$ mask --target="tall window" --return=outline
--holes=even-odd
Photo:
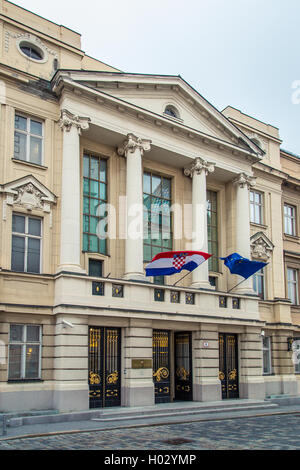
[[[259,224],[263,224],[263,194],[259,192],[254,191],[250,191],[250,218],[251,222]]]
[[[271,338],[267,336],[265,338],[264,336],[262,340],[263,360],[263,374],[271,374]]]
[[[12,221],[12,248],[11,269],[15,271],[36,273],[40,273],[41,255],[41,219],[17,214],[13,214]]]
[[[261,270],[260,270],[253,274],[252,278],[253,282],[253,289],[256,293],[261,299],[264,299],[265,295],[264,280],[264,272],[262,268]]]
[[[298,292],[298,270],[293,268],[287,268],[287,280],[288,294],[288,298],[291,300],[292,304],[298,304],[298,297],[299,299]]]
[[[107,161],[103,158],[85,153],[83,159],[83,251],[107,254],[107,249],[106,228],[105,224],[107,196]]]
[[[208,266],[210,271],[218,272],[218,235],[217,212],[217,193],[213,191],[207,190],[207,222],[208,248],[208,252],[213,255],[208,261]]]
[[[42,163],[43,135],[43,122],[33,117],[27,117],[17,113],[15,115],[14,151],[14,158],[25,161],[41,165]]]
[[[150,173],[145,171],[143,181],[143,194],[144,216],[144,261],[151,261],[154,256],[160,252],[172,250],[172,231],[171,204],[171,179]]]
[[[292,206],[293,205],[284,204],[284,230],[285,234],[292,235],[296,235],[296,207]]]
[[[41,374],[41,326],[37,325],[10,324],[9,350],[8,379],[11,380],[39,379]]]

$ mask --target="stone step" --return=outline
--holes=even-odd
[[[216,402],[189,402],[158,404],[153,406],[135,407],[118,407],[66,413],[56,413],[56,412],[38,415],[29,414],[25,416],[10,417],[7,421],[7,427],[13,427],[27,425],[54,423],[95,420],[104,422],[126,420],[157,418],[176,416],[189,416],[197,414],[244,410],[258,410],[276,408],[278,404],[263,401],[249,400],[227,400]]]

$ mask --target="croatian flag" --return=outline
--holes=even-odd
[[[169,251],[167,252],[162,252],[156,255],[152,260],[146,267],[146,276],[151,276],[170,275],[178,273],[184,270],[192,271],[212,256],[212,255],[204,252],[196,251]]]

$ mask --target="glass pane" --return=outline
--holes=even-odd
[[[83,231],[85,232],[89,232],[89,217],[85,215],[83,217]]]
[[[99,241],[100,245],[100,253],[105,254],[106,254],[107,250],[107,241],[106,239],[102,239]]]
[[[88,235],[84,234],[83,237],[83,251],[88,251]]]
[[[21,368],[22,350],[22,346],[20,345],[10,345],[9,348],[9,365],[8,378],[11,379],[20,379],[21,377]]]
[[[26,131],[27,129],[27,118],[17,115],[15,115],[15,129],[23,130]]]
[[[149,173],[144,173],[143,178],[143,189],[144,193],[146,193],[150,194],[151,192],[151,177]]]
[[[39,236],[41,235],[41,220],[32,218],[29,218],[28,223],[28,233],[32,235]]]
[[[89,236],[89,251],[92,252],[98,252],[98,237],[93,235],[91,236]]]
[[[101,159],[100,162],[100,180],[104,182],[106,182],[107,167],[107,163],[106,160]]]
[[[28,244],[27,265],[27,272],[39,273],[40,271],[40,240],[38,239],[28,238]]]
[[[12,220],[12,232],[25,233],[25,216],[13,215]]]
[[[38,164],[41,164],[42,160],[42,139],[35,137],[30,136],[30,154],[29,158],[30,162]]]
[[[21,160],[25,161],[26,159],[26,146],[27,138],[26,134],[21,134],[17,132],[15,132],[14,137],[14,157]]]
[[[39,342],[40,340],[40,326],[34,325],[28,325],[26,328],[26,341],[29,342]]]
[[[26,348],[26,355],[25,374],[25,378],[29,379],[30,378],[38,378],[39,376],[39,354],[40,346],[38,345],[27,345]]]
[[[100,183],[100,197],[102,200],[106,200],[107,199],[106,190],[106,184],[102,183]]]
[[[86,155],[84,155],[83,162],[83,176],[88,177],[89,177],[89,157]]]
[[[151,196],[149,196],[145,194],[143,196],[143,203],[145,207],[149,210],[150,210],[151,206]]]
[[[161,181],[161,177],[153,175],[152,176],[152,194],[153,194],[157,196],[161,196],[162,188]]]
[[[42,136],[42,123],[37,121],[31,120],[30,123],[30,133],[40,136]]]
[[[89,195],[89,180],[85,178],[83,180],[83,194],[85,195]]]
[[[83,211],[85,214],[89,214],[89,201],[90,201],[88,197],[84,197],[83,206]]]
[[[167,199],[171,199],[171,180],[169,179],[163,178],[162,191],[162,197],[166,198]]]
[[[23,325],[10,325],[10,341],[12,342],[19,341],[23,341]]]
[[[98,215],[100,212],[100,201],[97,199],[90,199],[90,214],[93,215]]]
[[[16,236],[12,236],[12,253],[11,268],[13,271],[17,271],[24,272],[24,264],[25,242],[25,238]]]
[[[91,197],[94,197],[99,198],[99,185],[98,181],[92,181],[91,179],[90,184],[90,193]]]
[[[97,179],[98,181],[99,177],[99,159],[95,158],[91,158],[90,161],[90,178]]]
[[[152,257],[151,256],[151,246],[147,245],[144,245],[144,260],[147,261],[151,261]]]
[[[99,221],[99,219],[95,217],[90,217],[90,233],[97,234],[97,229]]]

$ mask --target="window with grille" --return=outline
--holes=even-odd
[[[263,194],[259,192],[255,191],[250,191],[250,220],[251,222],[259,224],[263,224]]]
[[[217,196],[217,192],[207,190],[207,227],[208,249],[208,253],[213,255],[208,261],[209,271],[218,272],[219,268],[218,259],[218,232]]]
[[[41,375],[41,325],[10,324],[10,328],[8,366],[8,380],[18,380],[39,379]]]
[[[284,233],[290,235],[296,235],[296,207],[293,206],[288,204],[284,204]]]
[[[16,113],[15,116],[14,148],[14,158],[24,161],[41,165],[43,156],[43,122],[37,118],[29,117]]]
[[[15,271],[33,273],[40,273],[41,269],[41,244],[42,238],[41,234],[42,224],[41,219],[35,217],[27,216],[20,214],[13,214],[12,219],[12,242],[11,269]]]

